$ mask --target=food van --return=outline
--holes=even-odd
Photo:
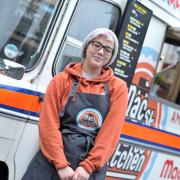
[[[119,40],[119,52],[115,62],[112,66],[115,75],[120,78],[126,81],[129,89],[129,99],[125,122],[119,142],[115,151],[108,163],[107,180],[122,179],[176,179],[180,179],[180,65],[180,0],[60,0],[7,0],[1,2],[0,9],[1,20],[0,23],[0,179],[20,180],[24,173],[30,161],[39,148],[38,143],[38,130],[37,126],[40,112],[47,86],[52,77],[64,69],[66,65],[72,62],[80,60],[80,48],[85,37],[91,30],[101,27],[109,28],[115,32]]]

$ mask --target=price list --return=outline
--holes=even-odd
[[[119,53],[115,62],[112,66],[113,69],[116,76],[126,81],[127,85],[129,86],[132,80],[133,76],[139,56],[142,46],[147,29],[152,15],[152,11],[147,8],[140,3],[136,1],[135,3],[130,3],[123,21],[121,31],[120,29],[119,38]]]

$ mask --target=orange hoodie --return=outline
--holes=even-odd
[[[90,174],[94,171],[105,165],[105,164],[109,159],[114,151],[120,136],[125,118],[126,111],[128,99],[128,92],[126,84],[124,81],[114,76],[113,72],[111,68],[107,67],[103,69],[101,74],[98,78],[89,80],[84,79],[81,75],[82,68],[82,64],[79,63],[75,64],[71,64],[62,72],[58,74],[53,78],[49,84],[47,89],[45,98],[41,112],[39,124],[40,146],[41,149],[46,158],[55,165],[56,169],[62,168],[68,166],[69,164],[65,156],[64,151],[62,137],[60,130],[59,130],[61,125],[59,117],[59,113],[65,105],[71,89],[73,83],[72,76],[79,79],[79,84],[77,92],[82,92],[95,94],[99,94],[104,92],[104,83],[96,83],[99,82],[104,82],[109,81],[110,95],[110,108],[101,128],[100,129],[96,138],[94,146],[88,154],[86,159],[80,163],[80,166],[84,167]]]

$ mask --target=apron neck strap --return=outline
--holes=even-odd
[[[60,113],[59,114],[60,117],[62,118],[64,115],[66,106],[70,101],[74,95],[78,87],[79,80],[78,82],[78,80],[74,80],[72,85],[70,93],[67,101],[65,105],[62,109]]]
[[[109,82],[105,82],[104,84],[105,94],[108,95],[109,95]]]
[[[73,97],[74,96],[76,91],[77,91],[79,81],[78,80],[74,80],[73,85],[72,85],[69,97],[69,99]]]

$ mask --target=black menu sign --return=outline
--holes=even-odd
[[[142,46],[147,29],[152,15],[152,11],[140,3],[136,1],[135,3],[130,3],[124,18],[120,32],[119,37],[119,44],[120,50],[119,48],[119,53],[115,62],[112,66],[113,69],[116,76],[126,81],[127,85],[129,86],[132,80],[133,76],[139,56]]]

